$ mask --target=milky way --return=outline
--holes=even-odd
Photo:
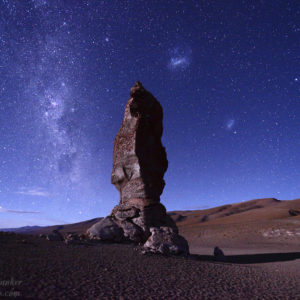
[[[168,210],[208,207],[263,197],[275,197],[281,199],[291,199],[299,197],[300,134],[298,113],[300,109],[299,52],[299,4],[295,1],[278,1],[250,3],[238,0],[233,6],[223,1],[92,1],[2,0],[0,4],[0,166],[0,227],[72,222],[107,215],[113,205],[118,203],[119,195],[110,182],[113,142],[121,123],[130,88],[138,79],[160,101],[164,110],[164,126],[163,143],[166,148],[169,164],[165,177],[166,185],[162,199]]]

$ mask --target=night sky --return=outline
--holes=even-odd
[[[269,196],[284,200],[300,198],[300,92],[300,1],[275,0],[247,1],[140,1],[2,0],[0,8],[0,227],[70,223],[107,215],[118,202],[119,194],[111,182],[113,141],[121,125],[125,105],[129,97],[129,90],[138,79],[159,100],[164,110],[164,124],[163,143],[166,148],[169,164],[165,177],[166,185],[161,200],[168,210],[200,209]]]

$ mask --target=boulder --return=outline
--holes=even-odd
[[[290,209],[289,212],[290,216],[296,216],[300,215],[300,210]]]
[[[64,242],[67,244],[78,244],[80,241],[79,235],[75,233],[67,233],[64,237]]]
[[[128,220],[121,222],[121,228],[122,228],[124,233],[124,237],[130,241],[139,242],[142,240],[143,240],[143,233],[144,235],[142,228],[133,223]]]
[[[214,256],[215,260],[220,261],[225,261],[225,257],[224,253],[220,248],[216,246],[214,249]]]
[[[52,241],[63,241],[63,237],[61,233],[57,230],[53,230],[52,233],[47,235],[46,238],[47,240]]]
[[[175,231],[170,227],[152,227],[150,229],[151,235],[146,242],[143,247],[146,252],[159,253],[166,255],[170,254],[174,254],[176,255],[181,254],[185,254],[185,255],[189,254],[189,247],[187,241],[182,237]]]
[[[79,234],[78,237],[80,241],[85,241],[87,238],[88,237],[84,234]]]
[[[110,241],[119,242],[123,239],[124,235],[123,233],[123,229],[117,225],[114,221],[112,217],[109,216],[105,218],[96,223],[91,227],[88,229],[87,233],[91,239],[97,239],[105,241]]]

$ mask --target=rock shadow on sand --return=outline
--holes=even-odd
[[[202,255],[194,254],[190,255],[190,258],[197,260],[206,261],[213,261],[229,263],[238,264],[257,264],[262,263],[279,262],[290,261],[298,259],[300,259],[300,252],[291,252],[287,253],[266,253],[258,254],[236,255],[230,255],[226,256],[221,260],[216,259],[216,257],[212,255]]]

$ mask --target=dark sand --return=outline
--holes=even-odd
[[[36,237],[16,235],[11,235],[0,233],[0,291],[4,295],[7,291],[21,299],[170,299],[300,299],[300,252],[293,253],[238,256],[230,256],[227,262],[215,262],[211,256],[169,257],[157,255],[142,255],[134,249],[133,245],[107,244],[75,245],[66,245],[61,242],[52,242]],[[22,281],[20,285],[16,284],[5,286],[4,280],[12,280]]]

